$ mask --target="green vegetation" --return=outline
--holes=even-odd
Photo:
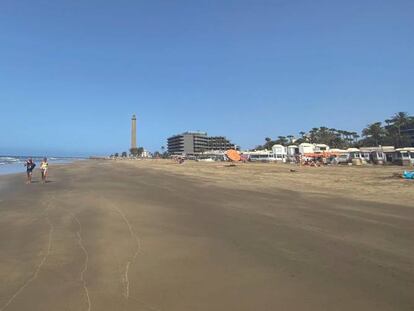
[[[312,128],[309,132],[299,131],[300,138],[295,139],[293,135],[281,136],[274,140],[269,137],[265,137],[265,143],[256,147],[256,149],[270,149],[274,144],[288,145],[293,143],[297,145],[306,142],[311,143],[326,144],[333,148],[344,148],[366,146],[391,145],[397,147],[403,147],[414,146],[414,116],[411,116],[404,112],[398,112],[389,119],[384,121],[385,125],[381,122],[374,122],[362,130],[362,138],[357,132],[328,128],[324,126]]]
[[[139,147],[137,148],[130,148],[130,154],[135,157],[137,157],[141,156],[144,151],[144,148],[143,147]]]

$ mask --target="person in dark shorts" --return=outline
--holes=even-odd
[[[34,169],[36,165],[31,158],[29,158],[24,165],[25,165],[27,174],[27,182],[25,183],[31,183],[32,181],[32,175],[33,169]]]

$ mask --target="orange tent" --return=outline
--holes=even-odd
[[[232,161],[237,162],[241,160],[241,156],[240,155],[236,150],[231,149],[226,151],[226,156]]]

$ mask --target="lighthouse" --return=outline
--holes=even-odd
[[[137,148],[136,135],[136,118],[135,113],[132,117],[131,122],[131,149],[135,149]]]

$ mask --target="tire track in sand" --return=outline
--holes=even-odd
[[[69,214],[72,219],[76,222],[78,226],[78,230],[76,233],[76,235],[78,239],[78,244],[80,248],[84,254],[84,259],[85,257],[83,268],[81,269],[80,276],[80,280],[82,283],[85,294],[85,295],[87,302],[87,311],[91,311],[92,307],[91,299],[90,298],[89,291],[85,277],[85,274],[88,269],[89,259],[89,254],[84,244],[82,236],[82,226],[80,221],[78,217],[74,214],[63,207],[60,207]],[[66,194],[72,194],[72,191],[66,191]]]
[[[47,207],[44,212],[46,214],[45,218],[49,226],[48,239],[47,247],[44,255],[42,259],[38,265],[30,278],[26,280],[26,281],[10,298],[0,309],[0,311],[4,311],[24,290],[31,283],[37,278],[42,267],[44,265],[50,254],[51,249],[52,245],[52,236],[54,229],[54,227],[49,217],[49,211],[47,211],[51,208],[50,201],[47,203]]]
[[[123,275],[122,280],[124,284],[124,291],[123,295],[127,301],[130,297],[130,287],[129,272],[131,264],[135,261],[138,255],[142,250],[141,242],[129,220],[128,219],[125,214],[117,205],[102,197],[102,199],[106,201],[110,208],[117,212],[119,214],[123,221],[127,226],[129,231],[130,237],[134,242],[135,250],[133,254],[127,262],[126,262]]]
[[[85,256],[84,266],[83,267],[80,274],[80,279],[83,284],[84,289],[88,307],[87,310],[90,311],[92,307],[88,288],[86,280],[84,276],[88,268],[89,259],[89,255],[87,250],[84,245],[82,237],[82,227],[81,223],[77,217],[75,215],[71,214],[72,218],[77,222],[78,226],[78,230],[76,234],[77,234],[79,247],[81,248]]]
[[[118,214],[119,214],[125,224],[127,225],[130,237],[132,239],[135,246],[135,250],[133,254],[127,262],[126,262],[122,278],[122,281],[124,285],[124,291],[123,295],[127,303],[130,300],[134,301],[140,304],[144,309],[152,311],[160,311],[160,309],[149,305],[141,300],[137,298],[130,295],[130,288],[129,271],[131,266],[143,249],[141,240],[135,232],[134,228],[126,215],[117,205],[101,195],[100,196],[101,202],[106,203],[107,206]]]

